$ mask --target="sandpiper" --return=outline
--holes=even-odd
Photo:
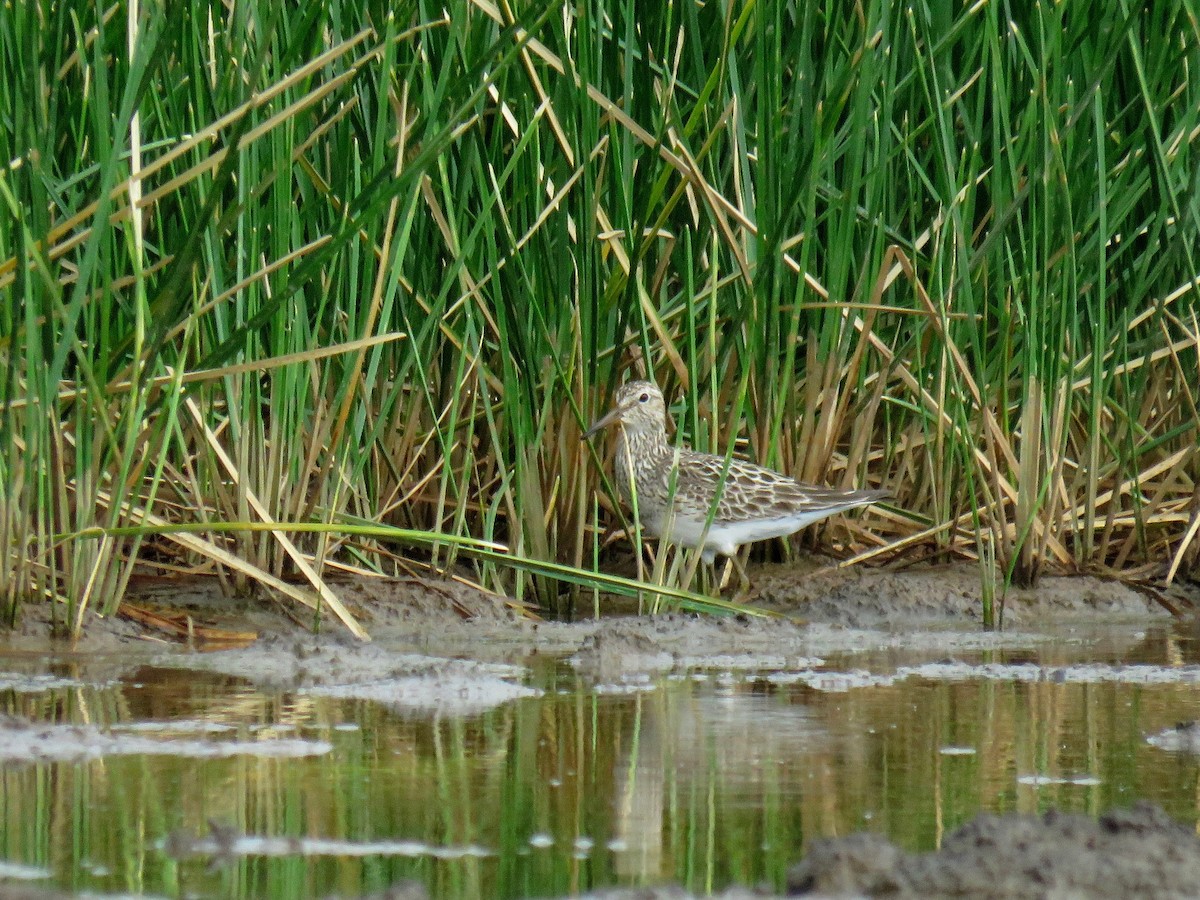
[[[793,534],[801,528],[842,511],[867,505],[890,496],[887,490],[845,490],[809,485],[753,463],[731,458],[726,471],[726,457],[668,445],[666,430],[666,406],[662,392],[650,381],[628,381],[617,391],[614,407],[587,430],[585,440],[616,421],[622,426],[615,463],[618,488],[627,505],[635,505],[643,529],[651,535],[688,548],[699,548],[704,562],[711,565],[717,554],[728,557],[737,567],[745,583],[746,575],[736,557],[742,544]]]

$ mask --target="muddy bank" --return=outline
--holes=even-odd
[[[564,660],[595,684],[621,689],[653,675],[699,669],[786,673],[820,691],[845,690],[914,677],[936,680],[958,679],[955,656],[989,650],[1031,648],[1049,639],[1048,624],[1082,632],[1110,622],[1115,653],[1124,653],[1144,636],[1143,627],[1170,619],[1162,607],[1122,584],[1089,577],[1046,577],[1037,589],[1009,594],[1005,629],[991,632],[980,627],[978,569],[969,565],[892,571],[862,567],[839,569],[812,558],[790,566],[766,566],[754,570],[756,591],[749,601],[775,614],[768,619],[749,615],[710,617],[681,613],[642,616],[618,615],[569,623],[540,620],[503,598],[450,579],[347,580],[335,585],[338,594],[369,631],[373,642],[361,643],[330,616],[318,619],[292,602],[223,596],[215,579],[146,579],[133,584],[129,600],[139,617],[87,615],[83,637],[74,645],[49,639],[52,623],[65,617],[46,603],[25,606],[16,630],[0,632],[0,651],[11,657],[69,659],[80,674],[94,681],[120,679],[143,665],[201,670],[242,678],[259,686],[378,701],[411,713],[471,715],[530,694],[526,675],[538,659]],[[887,654],[891,671],[822,671],[826,659],[871,652]],[[996,678],[1032,681],[1071,676],[1035,669],[999,672]],[[202,639],[208,632],[245,635],[253,639],[224,650]],[[186,638],[146,625],[156,616],[187,623]],[[1078,676],[1093,681],[1123,679],[1128,673],[1096,670]],[[1197,673],[1182,669],[1173,675],[1190,682]]]
[[[751,602],[762,607],[800,615],[808,621],[859,627],[909,627],[939,623],[977,624],[982,621],[981,578],[978,566],[967,564],[913,567],[896,571],[858,566],[840,569],[828,560],[809,558],[790,564],[758,567]],[[1034,588],[1010,588],[1005,596],[996,598],[997,612],[1006,627],[1106,618],[1164,618],[1170,615],[1159,603],[1120,581],[1085,575],[1045,575]]]
[[[947,837],[939,851],[927,854],[907,854],[877,835],[867,834],[815,841],[805,858],[788,875],[788,895],[853,896],[908,898],[955,897],[994,898],[1183,898],[1195,896],[1200,880],[1200,838],[1155,807],[1141,804],[1130,810],[1113,810],[1096,819],[1051,811],[1042,816],[982,814]]]
[[[1036,589],[1010,593],[1004,631],[981,629],[978,569],[969,565],[892,571],[862,567],[837,569],[818,559],[792,565],[757,567],[751,602],[776,614],[772,619],[752,616],[706,617],[680,613],[641,617],[625,615],[568,623],[537,620],[503,598],[452,580],[354,580],[336,584],[337,593],[372,634],[372,643],[360,643],[329,615],[319,620],[293,603],[222,595],[216,580],[147,579],[133,584],[130,599],[142,618],[87,616],[83,637],[74,645],[49,638],[56,611],[46,603],[25,606],[16,629],[0,632],[0,653],[37,659],[49,654],[86,668],[92,680],[115,679],[141,665],[200,669],[242,677],[258,685],[329,692],[386,701],[402,709],[468,714],[523,696],[522,675],[537,658],[563,658],[592,681],[620,683],[640,675],[701,668],[813,672],[830,656],[877,651],[892,654],[897,667],[935,651],[952,664],[956,654],[995,649],[1031,647],[1047,639],[1045,627],[1095,628],[1097,622],[1120,623],[1115,640],[1130,644],[1140,639],[1141,627],[1170,619],[1161,606],[1120,583],[1088,577],[1046,577]],[[254,640],[216,652],[202,641],[207,629],[245,635]],[[187,623],[193,642],[145,625],[147,614]],[[951,667],[914,674],[941,679],[955,677]],[[1016,673],[1025,680],[1053,677],[1053,673]],[[852,679],[844,685],[820,684],[822,690],[853,687]]]
[[[843,629],[881,630],[900,633],[932,628],[977,630],[983,620],[979,568],[969,564],[889,570],[859,566],[842,569],[824,558],[806,558],[787,565],[763,565],[752,570],[754,587],[745,602],[790,620]],[[334,582],[335,591],[377,642],[414,651],[476,656],[488,660],[535,652],[570,652],[594,632],[598,624],[588,619],[572,624],[540,622],[504,598],[451,579],[359,579]],[[215,579],[142,579],[132,584],[127,601],[141,612],[196,624],[199,641],[204,627],[264,639],[314,637],[357,645],[331,615],[318,616],[290,601],[253,596],[225,597]],[[1002,604],[1005,630],[1059,623],[1166,621],[1171,616],[1161,604],[1121,582],[1094,577],[1047,575],[1032,589],[1011,589]],[[125,616],[103,617],[87,612],[83,638],[75,645],[57,644],[58,649],[89,653],[125,650],[132,643],[157,640],[174,644],[187,643],[189,636],[162,630]],[[0,644],[11,651],[46,649],[53,624],[66,616],[44,602],[23,606],[16,630],[0,630]],[[656,642],[668,638],[673,620],[679,628],[692,617],[661,618],[648,636]],[[629,614],[629,601],[611,597],[606,610]],[[727,648],[740,642],[734,627],[719,642]],[[787,628],[778,617],[770,628]],[[1180,603],[1187,608],[1196,598],[1185,597]]]

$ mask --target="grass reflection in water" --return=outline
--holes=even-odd
[[[156,669],[110,684],[60,670],[56,681],[7,682],[5,731],[43,737],[32,763],[5,754],[3,860],[65,888],[217,896],[358,894],[416,878],[436,897],[564,895],[602,885],[679,882],[698,893],[733,884],[781,884],[811,838],[872,829],[913,850],[936,848],[945,834],[982,810],[1031,812],[1055,806],[1093,814],[1146,797],[1183,821],[1196,822],[1200,780],[1195,756],[1158,750],[1146,737],[1200,715],[1194,684],[1113,680],[1111,665],[1059,670],[1069,660],[1050,648],[1018,657],[992,653],[972,662],[1008,665],[900,668],[871,660],[872,677],[863,678],[863,660],[827,666],[843,675],[690,673],[596,690],[563,665],[548,665],[531,677],[546,693],[465,718],[402,714],[380,702],[256,690],[233,679]],[[166,752],[147,752],[147,742],[179,741]],[[1019,678],[1020,664],[1035,667],[1041,678]]]

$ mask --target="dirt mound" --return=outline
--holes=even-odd
[[[755,589],[749,601],[758,605],[799,615],[808,621],[834,623],[856,627],[907,626],[924,622],[980,622],[983,610],[980,572],[977,566],[962,565],[918,567],[897,571],[859,566],[840,570],[815,558],[794,563],[759,567],[753,573]],[[1081,575],[1048,575],[1040,579],[1036,587],[1025,589],[1011,588],[1004,599],[1003,622],[1008,626],[1077,619],[1114,618],[1166,618],[1169,614],[1158,604],[1119,581]]]
[[[787,876],[790,895],[855,896],[902,898],[968,897],[995,900],[1038,898],[1195,898],[1200,880],[1200,838],[1153,805],[1141,804],[1129,810],[1113,810],[1097,819],[1052,811],[1042,816],[983,814],[950,835],[939,852],[917,855],[905,853],[880,836],[867,834],[815,841],[805,858]]]

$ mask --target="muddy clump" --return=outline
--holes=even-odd
[[[950,835],[938,852],[917,855],[904,852],[879,835],[864,834],[815,841],[805,858],[788,873],[788,895],[853,896],[904,898],[972,897],[999,900],[1034,898],[1194,898],[1200,881],[1200,838],[1153,805],[1142,803],[1129,810],[1113,810],[1098,819],[1052,811],[1040,816],[982,814]]]
[[[807,557],[795,563],[763,566],[755,571],[755,589],[750,600],[762,606],[800,616],[809,621],[861,627],[910,627],[924,623],[980,623],[983,616],[981,576],[977,566],[959,565],[916,567],[902,570],[872,569],[860,566],[838,569],[834,563]],[[1165,619],[1170,615],[1162,606],[1120,581],[1083,575],[1045,575],[1031,588],[1010,588],[1006,595],[996,595],[997,614],[1007,626],[1066,621],[1095,620],[1097,616],[1122,619]]]

